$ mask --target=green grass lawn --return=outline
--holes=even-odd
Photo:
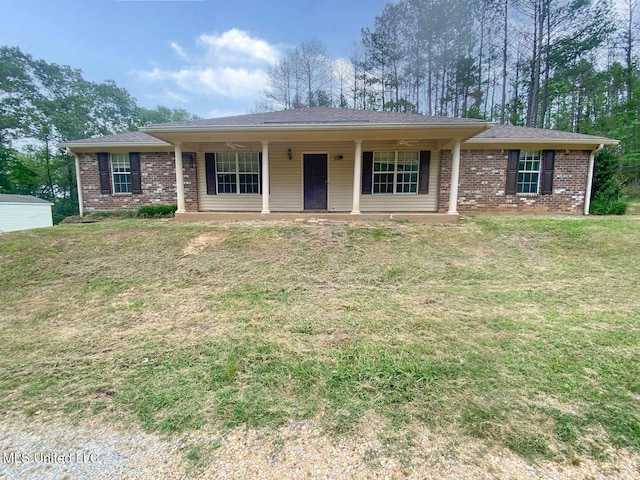
[[[471,215],[452,225],[397,223],[326,225],[255,223],[186,224],[172,221],[134,219],[70,225],[0,236],[0,402],[1,411],[42,412],[80,418],[94,414],[121,423],[136,421],[148,431],[181,432],[205,427],[276,426],[294,419],[321,416],[329,433],[351,433],[367,414],[379,416],[395,431],[408,432],[417,424],[451,435],[472,435],[530,458],[552,458],[564,461],[605,454],[609,447],[639,449],[640,438],[640,217],[605,218]]]

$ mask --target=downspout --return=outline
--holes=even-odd
[[[84,210],[83,205],[82,184],[80,172],[80,168],[79,157],[68,148],[66,148],[66,153],[71,155],[74,157],[75,161],[76,182],[77,186],[77,196],[78,200],[79,212],[80,217],[83,217]]]
[[[604,148],[604,144],[600,144],[596,149],[592,151],[589,158],[588,173],[586,189],[585,194],[584,211],[584,215],[589,215],[589,212],[591,200],[591,193],[593,181],[594,168],[595,162],[595,158],[596,154]]]

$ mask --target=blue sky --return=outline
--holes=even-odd
[[[287,50],[305,40],[321,40],[332,58],[347,56],[360,37],[361,28],[373,25],[375,16],[380,15],[388,0],[324,0],[320,1],[286,0],[0,0],[3,21],[0,30],[0,45],[17,46],[36,58],[81,69],[87,79],[99,82],[110,79],[128,90],[142,105],[150,108],[159,105],[184,108],[203,117],[210,117],[247,113],[258,99],[264,85],[266,69]]]

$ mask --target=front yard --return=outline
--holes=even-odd
[[[80,422],[90,417],[116,425],[135,424],[148,431],[175,434],[207,428],[224,431],[237,427],[277,427],[298,419],[316,419],[329,436],[352,438],[370,417],[383,423],[391,454],[410,465],[404,454],[414,441],[416,428],[425,428],[453,439],[473,437],[533,461],[548,460],[577,465],[583,460],[605,458],[613,448],[637,453],[640,446],[640,217],[604,218],[469,215],[454,225],[425,225],[398,222],[317,225],[297,223],[256,222],[185,224],[164,220],[124,220],[57,226],[52,229],[0,235],[0,412],[24,415],[53,415]]]

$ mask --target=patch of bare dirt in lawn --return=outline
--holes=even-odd
[[[225,239],[227,235],[223,232],[211,231],[212,232],[207,232],[200,235],[191,240],[183,250],[183,256],[191,256],[199,254],[206,248],[209,246],[215,245]]]
[[[399,479],[546,479],[597,479],[630,480],[640,479],[640,456],[623,451],[610,451],[606,460],[583,459],[578,466],[546,461],[532,464],[506,450],[490,447],[478,440],[455,435],[436,434],[424,427],[400,432],[388,428],[384,421],[372,416],[365,418],[353,436],[328,437],[323,429],[321,418],[296,421],[277,429],[252,429],[238,428],[225,432],[203,430],[173,437],[165,437],[144,433],[134,429],[122,430],[97,421],[71,425],[63,419],[47,417],[45,412],[36,416],[5,412],[0,423],[0,448],[9,460],[0,463],[0,477],[12,479],[79,478],[150,478],[243,479],[273,478],[288,479],[306,478]],[[62,455],[60,462],[35,461],[38,455]],[[10,461],[13,452],[17,458],[27,458],[28,462]]]

